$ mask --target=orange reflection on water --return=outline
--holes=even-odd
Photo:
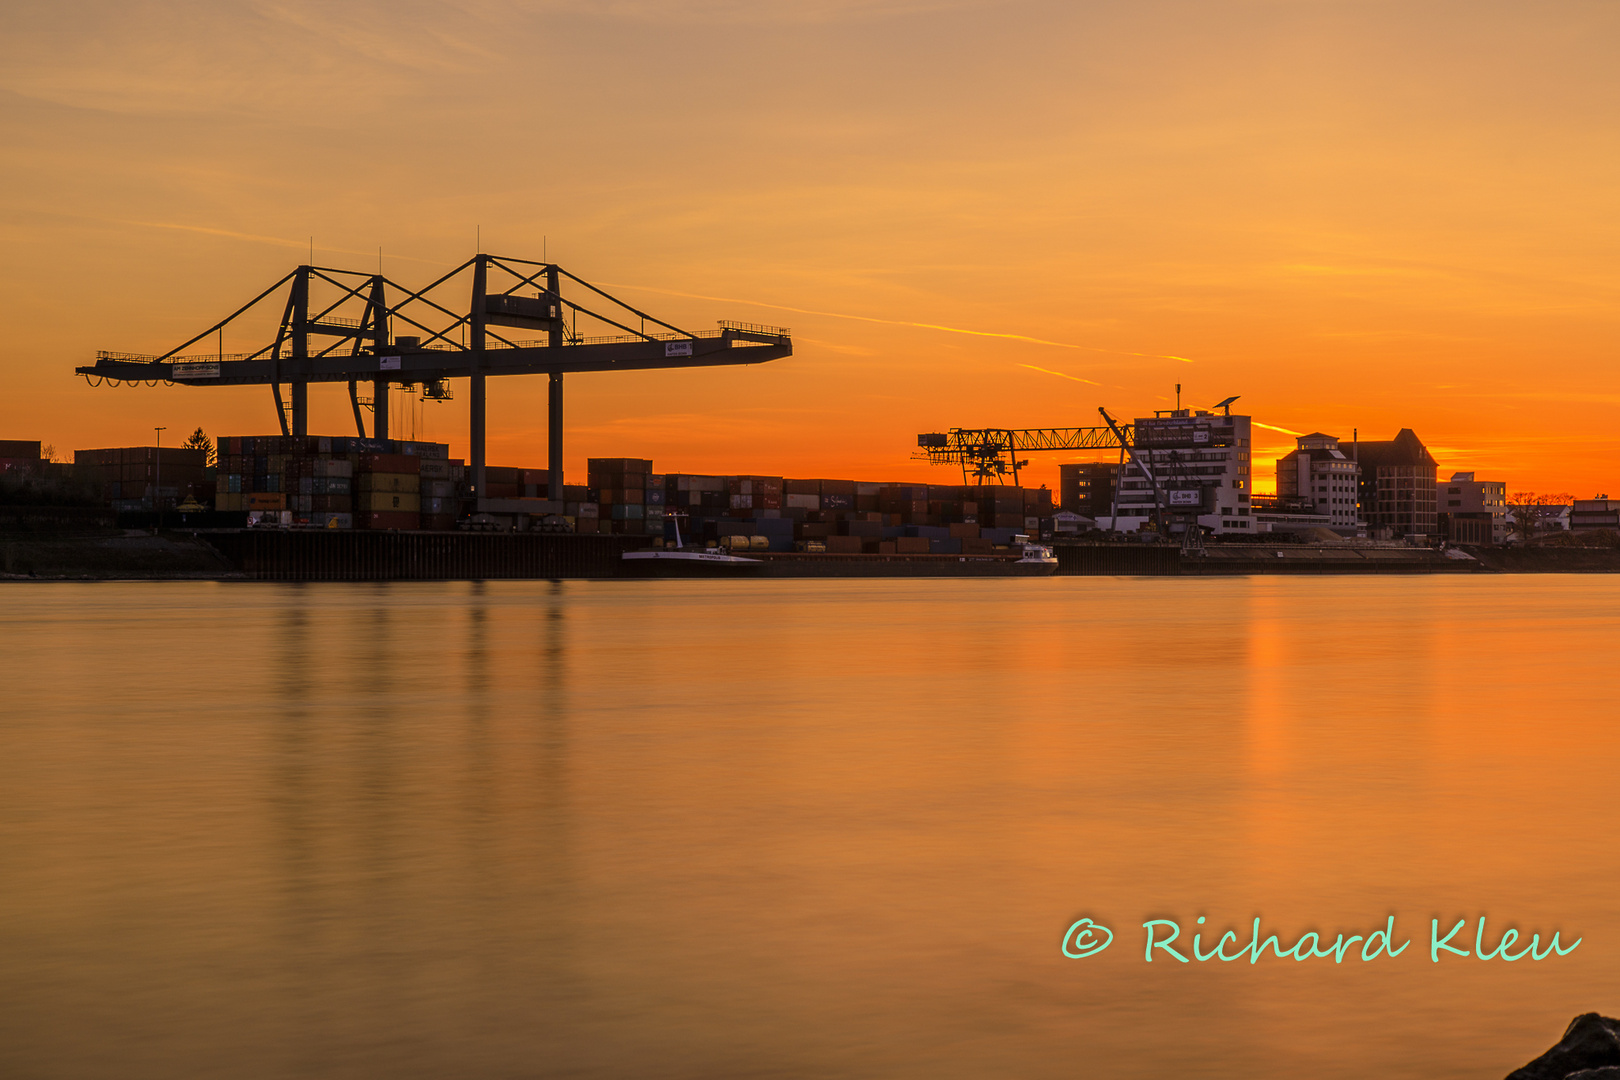
[[[0,623],[13,674],[0,735],[0,1072],[10,1074],[315,1076],[832,1074],[862,1076],[1502,1075],[1545,1048],[1575,1012],[1617,1008],[1612,805],[1617,586],[1604,579],[1526,578],[592,583],[280,586],[200,584],[12,586]],[[1252,917],[1290,943],[1307,930],[1365,934],[1392,913],[1413,945],[1395,962],[1143,963],[1141,921],[1154,916],[1247,935]],[[1428,963],[1427,920],[1479,917],[1586,939],[1571,956],[1539,964]],[[1085,962],[1062,959],[1058,939],[1082,915],[1114,928],[1115,945]]]

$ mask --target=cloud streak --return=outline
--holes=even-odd
[[[1018,363],[1018,366],[1031,370],[1094,386],[1103,385],[1097,382],[1079,377],[1029,364]]]
[[[803,308],[732,297],[723,297],[624,283],[597,282],[600,286],[727,303],[734,303],[824,317],[931,330],[965,335],[1012,340],[1067,349],[1152,358],[1177,360],[1186,363],[1194,362],[1186,358],[1161,354],[1152,354],[1059,342],[1015,333],[985,331],[912,321],[891,319]]]

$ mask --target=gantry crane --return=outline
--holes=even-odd
[[[1028,460],[1020,460],[1019,454],[1035,451],[1117,450],[1132,437],[1132,424],[1118,426],[1028,429],[970,429],[952,428],[948,432],[919,434],[916,441],[920,451],[913,457],[935,464],[960,464],[965,482],[976,484],[1018,482],[1018,470],[1029,465]]]
[[[426,397],[447,398],[446,379],[470,380],[470,469],[475,496],[485,493],[486,378],[490,376],[536,374],[549,375],[549,486],[552,499],[562,498],[563,375],[570,373],[754,364],[792,355],[791,333],[785,328],[721,321],[716,330],[688,332],[635,308],[556,265],[480,253],[420,290],[410,290],[381,275],[309,265],[298,266],[239,310],[161,356],[98,351],[95,364],[75,369],[94,385],[122,382],[195,386],[269,385],[283,434],[308,435],[308,391],[311,383],[346,383],[359,435],[365,436],[358,383],[372,383],[373,438],[389,438],[388,387],[397,384],[422,384]],[[250,353],[224,353],[224,330],[285,286],[288,293],[274,340]],[[471,291],[465,314],[459,313],[430,295],[458,280]],[[580,336],[579,316],[617,330],[617,336]],[[496,333],[491,327],[537,330],[545,336],[528,340]],[[184,352],[213,337],[219,342],[214,352]],[[282,401],[283,383],[290,388],[290,403]]]

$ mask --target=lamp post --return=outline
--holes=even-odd
[[[161,526],[161,432],[167,428],[163,426],[155,426],[154,430],[157,434],[157,444],[155,448],[156,467],[155,472],[154,495],[154,507],[157,513],[157,525],[154,530],[154,536],[159,534]]]

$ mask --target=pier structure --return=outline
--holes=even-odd
[[[372,411],[372,438],[389,439],[388,391],[392,385],[419,386],[425,399],[444,400],[452,396],[450,380],[466,378],[469,397],[469,478],[474,498],[485,499],[488,378],[498,376],[545,374],[548,378],[548,487],[551,501],[562,499],[565,374],[755,364],[792,355],[791,332],[786,328],[720,320],[714,330],[687,331],[632,306],[555,264],[480,253],[421,289],[411,290],[383,275],[312,265],[299,265],[233,313],[162,355],[99,351],[93,364],[75,369],[93,385],[135,383],[205,386],[265,385],[271,388],[282,435],[307,435],[310,384],[346,384],[358,436],[367,436],[363,409]],[[282,311],[273,340],[248,353],[224,352],[226,329],[283,292]],[[449,298],[458,290],[467,298],[463,311]],[[523,338],[512,330],[540,335]]]

